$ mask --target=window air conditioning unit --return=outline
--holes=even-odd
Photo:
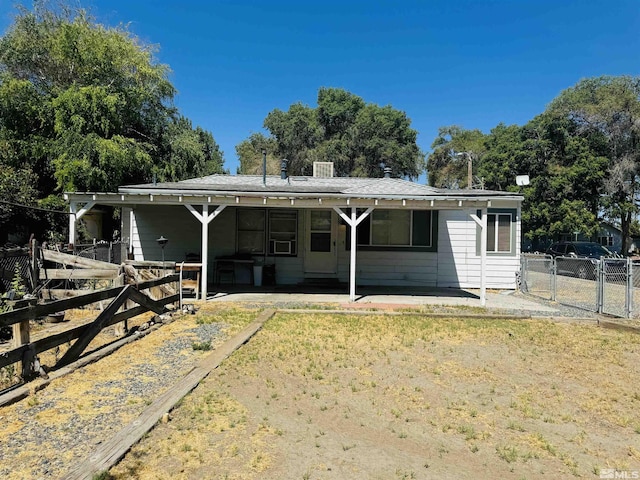
[[[274,254],[291,254],[292,250],[291,251],[292,244],[291,246],[291,241],[274,241]]]

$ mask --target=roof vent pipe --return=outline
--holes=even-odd
[[[267,164],[266,149],[262,149],[263,161],[263,186],[266,186],[266,170]]]
[[[287,173],[287,167],[288,161],[287,159],[283,159],[281,162],[281,178],[282,180],[286,180],[288,176]]]
[[[384,170],[384,178],[391,178],[392,168],[387,166],[385,166],[383,172]]]

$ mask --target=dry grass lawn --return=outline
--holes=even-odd
[[[508,478],[519,479],[584,477],[597,479],[602,468],[614,468],[623,471],[640,471],[640,335],[588,325],[527,320],[431,318],[427,315],[383,316],[337,315],[320,312],[311,314],[279,312],[262,330],[214,372],[172,412],[170,423],[160,424],[108,474],[116,479],[335,479]],[[225,322],[234,322],[231,306],[209,306],[198,314],[213,321],[224,311]],[[238,323],[247,323],[246,315],[241,315]]]

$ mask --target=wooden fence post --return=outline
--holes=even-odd
[[[37,290],[39,282],[39,267],[38,263],[39,255],[39,248],[38,243],[36,239],[32,239],[30,247],[30,269],[29,269],[31,284],[31,294]]]
[[[29,320],[25,320],[13,325],[13,347],[17,348],[30,343],[30,331]],[[26,349],[23,355],[20,364],[20,375],[23,379],[27,379],[33,374],[33,363],[34,357],[32,349]]]
[[[124,269],[122,265],[121,265],[118,276],[113,280],[113,286],[115,287],[119,286],[124,287],[126,283],[125,278]],[[116,325],[115,328],[115,336],[124,336],[128,331],[128,323],[126,319],[123,322]],[[129,307],[129,300],[126,300],[122,307],[120,308],[120,312],[126,311]]]

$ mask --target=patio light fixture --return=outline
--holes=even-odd
[[[164,264],[165,258],[164,253],[164,249],[167,243],[168,243],[168,239],[161,235],[160,237],[156,239],[156,241],[161,248],[162,252],[162,259],[163,267],[164,269]]]

